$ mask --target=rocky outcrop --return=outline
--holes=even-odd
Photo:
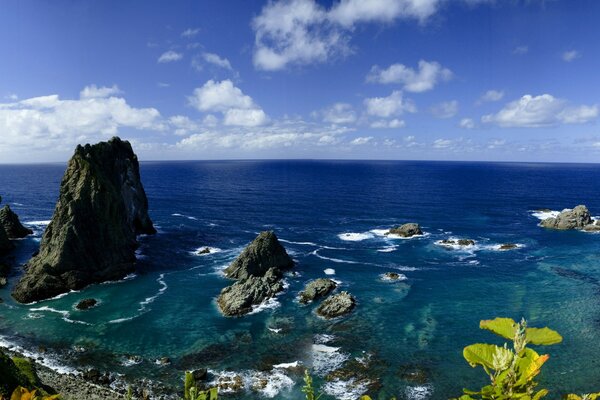
[[[79,302],[76,306],[76,309],[81,310],[87,310],[97,305],[97,300],[92,298],[87,298],[89,299],[84,299]]]
[[[317,309],[317,314],[327,319],[335,318],[349,313],[355,308],[356,302],[355,298],[347,292],[343,291],[338,294],[331,296],[324,300],[321,304]]]
[[[561,230],[583,229],[587,226],[594,226],[594,222],[589,211],[585,205],[579,205],[572,209],[566,209],[561,212],[555,217],[548,218],[542,221],[540,225],[545,228]]]
[[[304,289],[299,295],[299,302],[305,304],[319,299],[326,296],[338,286],[333,280],[324,278],[320,278],[310,282],[306,285]]]
[[[407,223],[402,225],[395,227],[389,230],[385,235],[395,235],[403,237],[411,237],[417,235],[422,235],[423,233],[418,223]]]
[[[474,246],[475,245],[475,241],[470,239],[445,239],[438,242],[439,245],[449,247],[461,246],[464,247]]]
[[[294,263],[278,240],[274,232],[270,231],[266,231],[260,233],[242,252],[225,271],[226,276],[233,279],[245,279],[251,276],[263,276],[269,269],[273,268],[281,271],[289,269],[293,267]]]
[[[59,197],[52,219],[42,238],[39,253],[28,262],[25,274],[15,288],[12,294],[16,300],[25,303],[45,299],[73,290],[78,290],[90,284],[120,279],[133,271],[137,244],[136,236],[140,234],[154,234],[155,230],[148,214],[147,198],[140,179],[138,159],[128,142],[114,138],[109,141],[92,145],[78,146],[69,162],[61,184]]]
[[[282,278],[283,271],[293,267],[294,263],[273,232],[269,231],[260,233],[243,251],[225,271],[225,276],[238,280],[234,284],[222,290],[217,300],[217,304],[224,315],[229,316],[241,316],[251,311],[253,306],[257,305],[268,299],[273,297],[284,289]]]
[[[11,210],[9,205],[5,205],[4,207],[0,209],[0,224],[4,229],[7,235],[11,239],[18,239],[23,238],[33,233],[32,230],[25,227],[21,224],[17,215]]]
[[[510,250],[515,249],[519,247],[517,244],[511,243],[504,243],[499,246],[499,250]]]

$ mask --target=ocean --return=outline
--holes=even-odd
[[[66,371],[94,366],[129,381],[143,378],[180,388],[183,370],[206,367],[212,380],[241,376],[245,389],[231,398],[300,399],[301,374],[289,364],[308,367],[328,398],[353,399],[367,390],[381,399],[444,399],[460,395],[464,387],[475,389],[487,382],[481,370],[471,368],[462,357],[462,347],[475,342],[503,343],[500,339],[478,328],[480,320],[498,316],[527,319],[530,326],[549,326],[565,336],[561,344],[537,350],[551,355],[539,379],[554,394],[600,391],[600,235],[575,231],[550,231],[539,227],[540,209],[560,210],[585,203],[593,215],[600,215],[600,165],[576,164],[367,161],[200,161],[196,162],[142,162],[141,173],[157,235],[140,237],[137,272],[121,281],[97,285],[58,298],[29,305],[16,304],[9,295],[19,273],[15,271],[7,287],[0,289],[0,344],[16,346],[42,359],[44,363]],[[215,300],[221,289],[232,283],[221,272],[259,232],[273,229],[295,261],[297,274],[286,275],[286,291],[243,318],[225,318],[218,312]],[[0,165],[0,195],[36,234],[18,242],[14,262],[24,264],[37,248],[44,229],[52,214],[65,164]],[[315,316],[316,305],[299,305],[297,295],[308,280],[328,276],[357,298],[357,307],[350,316],[328,321]],[[369,366],[364,377],[327,382],[325,376],[348,361]],[[405,222],[418,222],[426,234],[409,240],[384,237],[383,231]],[[449,238],[472,238],[477,244],[469,249],[447,249],[436,242]],[[73,308],[79,300],[90,297],[100,300],[99,306],[83,312]],[[400,281],[390,282],[382,277],[387,271],[402,274]],[[519,244],[514,250],[498,250],[503,242]],[[212,253],[198,256],[197,249],[211,247]],[[172,362],[166,367],[156,361],[165,356]]]

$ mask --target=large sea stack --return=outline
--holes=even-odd
[[[28,262],[25,274],[12,292],[17,301],[25,303],[46,299],[73,290],[78,290],[88,285],[122,278],[134,270],[135,250],[138,245],[136,236],[140,234],[152,234],[156,232],[148,215],[148,203],[140,178],[138,161],[129,142],[116,138],[93,145],[78,146],[69,162],[61,184],[59,198],[51,221],[42,238],[39,253]]]
[[[241,316],[251,311],[253,305],[257,305],[268,299],[273,297],[279,292],[283,290],[283,284],[281,280],[283,271],[293,267],[294,263],[273,232],[267,231],[259,234],[244,250],[225,271],[226,276],[237,280],[234,284],[223,289],[217,300],[220,310],[227,316]]]

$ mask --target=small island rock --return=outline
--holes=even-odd
[[[356,302],[355,298],[347,292],[344,291],[332,296],[331,296],[324,300],[321,304],[317,309],[317,314],[325,318],[329,319],[338,317],[349,313],[355,308]]]
[[[548,218],[542,221],[540,225],[545,228],[561,230],[582,229],[586,226],[593,224],[590,212],[585,205],[579,205],[572,209],[566,209],[561,212],[555,217]]]
[[[97,300],[92,298],[87,298],[89,299],[84,299],[79,302],[76,306],[77,309],[80,310],[87,310],[97,305]]]
[[[389,230],[385,235],[395,235],[403,237],[411,237],[417,235],[422,235],[423,233],[418,223],[405,223],[405,224],[395,227]]]
[[[475,241],[470,239],[457,239],[459,240],[451,239],[445,239],[440,242],[441,245],[446,246],[471,246],[475,245]]]
[[[0,209],[0,224],[4,229],[7,235],[11,239],[18,239],[23,238],[33,233],[31,229],[24,227],[19,220],[18,216],[11,210],[9,205],[5,205],[4,207]]]
[[[509,250],[513,249],[518,248],[518,245],[513,243],[504,243],[506,244],[501,244],[499,248],[501,250]]]
[[[324,278],[320,278],[310,282],[306,285],[304,289],[299,295],[299,301],[305,304],[316,300],[326,296],[338,286],[333,280]]]

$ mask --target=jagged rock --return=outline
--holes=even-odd
[[[338,286],[333,280],[324,278],[320,278],[310,282],[306,285],[304,289],[299,295],[299,301],[302,303],[308,303],[314,301],[327,295]]]
[[[276,268],[270,268],[263,277],[252,276],[238,281],[222,290],[217,300],[217,304],[225,316],[241,316],[251,311],[253,305],[257,305],[281,292],[284,288],[281,279],[281,274]]]
[[[346,314],[350,312],[355,308],[356,302],[355,298],[347,292],[343,291],[338,294],[331,296],[324,300],[321,304],[317,309],[317,314],[324,317],[328,319],[338,317]]]
[[[445,239],[440,242],[439,243],[444,246],[471,246],[475,245],[475,241],[470,239],[460,239],[456,240],[452,239]]]
[[[292,268],[294,263],[278,240],[273,231],[266,231],[260,233],[244,250],[225,271],[227,277],[235,279],[244,279],[253,276],[259,277],[264,275],[269,269],[274,268],[281,271]]]
[[[208,374],[208,370],[205,368],[201,368],[192,371],[192,375],[195,381],[203,381],[207,379]]]
[[[116,138],[93,145],[78,146],[69,162],[61,184],[60,193],[53,217],[42,238],[39,253],[27,263],[26,272],[14,289],[13,295],[16,300],[25,303],[49,298],[73,290],[78,290],[90,284],[119,279],[134,271],[136,242],[136,234],[154,234],[155,230],[148,215],[148,207],[146,195],[140,179],[138,160],[129,143]]]
[[[417,235],[422,235],[423,233],[418,223],[405,223],[405,224],[395,227],[389,230],[386,234],[387,235],[391,234],[396,235],[403,237],[411,237]]]
[[[0,211],[0,224],[4,229],[7,235],[11,239],[18,239],[23,238],[33,233],[31,229],[25,227],[21,224],[17,215],[11,210],[9,205],[5,205]]]
[[[518,248],[518,245],[513,243],[506,243],[501,245],[500,245],[499,249],[502,250],[509,250],[513,249]]]
[[[197,254],[201,255],[206,254],[212,253],[211,252],[211,251],[209,247],[206,247],[202,249],[197,252]]]
[[[76,306],[77,309],[80,310],[85,310],[89,309],[93,307],[97,304],[97,300],[92,298],[87,298],[89,299],[84,299],[79,302]]]
[[[572,209],[566,209],[559,213],[557,217],[551,217],[546,219],[541,222],[541,226],[546,228],[562,230],[581,229],[588,225],[594,224],[589,211],[585,205],[579,205]]]

